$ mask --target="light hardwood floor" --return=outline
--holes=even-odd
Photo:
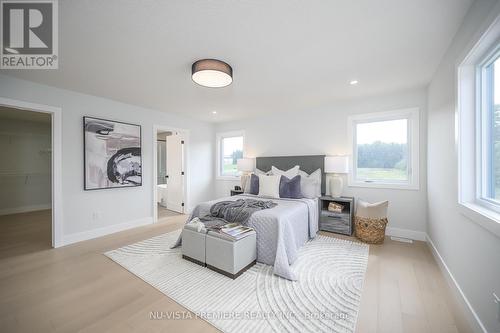
[[[158,204],[157,207],[157,216],[159,220],[162,219],[169,217],[181,215],[180,213],[167,209],[164,207]]]
[[[169,320],[150,320],[150,311],[186,311],[182,307],[155,289],[105,257],[102,253],[129,244],[180,228],[186,217],[182,215],[162,219],[160,223],[135,229],[57,249],[50,249],[50,211],[0,217],[0,332],[105,332],[218,332],[211,325],[201,319]],[[383,333],[400,332],[471,332],[425,243],[406,244],[387,240],[384,245],[371,247],[357,328],[358,333],[379,332]]]

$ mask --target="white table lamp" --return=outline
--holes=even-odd
[[[333,197],[340,197],[342,193],[344,185],[342,177],[338,174],[345,174],[349,172],[348,157],[346,156],[325,156],[325,172],[334,174],[330,181],[329,185],[330,189],[330,195]]]
[[[241,172],[242,172],[241,179],[241,187],[244,192],[246,188],[248,183],[249,178],[249,174],[254,171],[254,167],[255,163],[254,159],[250,158],[243,158],[237,160],[237,170]]]

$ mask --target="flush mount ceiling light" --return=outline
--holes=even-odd
[[[348,83],[351,85],[357,85],[359,83],[358,80],[352,80]]]
[[[233,82],[232,75],[232,69],[230,65],[222,61],[214,59],[203,59],[195,62],[192,66],[192,80],[196,83],[202,86],[214,88],[224,87],[229,85]]]

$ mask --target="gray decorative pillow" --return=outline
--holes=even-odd
[[[250,188],[249,193],[254,195],[258,195],[259,191],[259,177],[255,174],[251,174],[250,181]]]
[[[300,175],[298,175],[290,179],[285,176],[282,175],[280,180],[279,189],[279,194],[280,198],[290,198],[297,199],[302,198]]]

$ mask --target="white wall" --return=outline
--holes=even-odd
[[[51,127],[50,122],[40,122],[12,119],[0,118],[0,148],[2,159],[0,166],[0,214],[8,214],[50,208],[51,200],[51,156],[49,150],[51,146]]]
[[[472,6],[455,38],[445,56],[428,89],[428,233],[430,238],[482,322],[489,332],[500,332],[500,324],[496,318],[497,305],[493,301],[492,292],[500,293],[500,239],[459,213],[458,205],[458,166],[455,140],[456,82],[456,66],[460,56],[466,52],[491,20],[493,14],[498,14],[497,10],[491,10],[498,1],[488,0],[478,0]]]
[[[416,107],[420,108],[421,119],[420,124],[420,190],[404,190],[361,188],[346,188],[344,194],[371,201],[390,200],[389,214],[390,228],[408,229],[416,232],[400,234],[403,236],[423,239],[426,226],[426,114],[426,90],[422,88],[395,94],[333,104],[321,109],[292,113],[273,114],[266,116],[220,124],[216,126],[216,132],[235,130],[245,130],[245,155],[249,157],[288,155],[338,154],[351,154],[348,147],[347,120],[349,115]],[[218,197],[229,195],[229,189],[239,182],[216,180],[216,193]],[[395,233],[399,230],[391,230]]]
[[[62,179],[64,214],[63,221],[63,240],[70,241],[78,240],[111,230],[119,229],[120,224],[131,226],[151,222],[153,215],[153,140],[153,124],[190,130],[187,173],[189,194],[188,203],[191,208],[199,202],[213,198],[213,166],[214,136],[213,125],[170,113],[156,111],[97,97],[77,93],[0,75],[0,96],[35,103],[61,107],[62,111],[63,140],[62,145],[63,154]],[[138,124],[142,125],[143,183],[142,187],[87,191],[83,191],[83,143],[82,116],[92,116]],[[97,218],[92,218],[96,214]]]

